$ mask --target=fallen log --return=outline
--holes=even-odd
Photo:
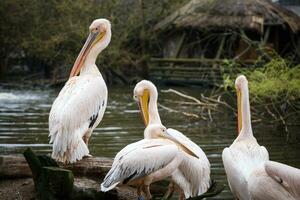
[[[0,158],[0,179],[15,178],[19,178],[32,177],[32,174],[30,169],[23,155],[19,154],[21,155],[1,155]]]
[[[110,169],[113,161],[113,159],[105,157],[87,157],[73,164],[69,164],[65,165],[60,163],[60,167],[70,170],[74,173],[75,177],[76,176],[97,177],[99,179],[101,178],[102,179]]]
[[[73,200],[78,199],[120,199],[125,200],[138,198],[137,197],[135,188],[127,187],[118,187],[111,191],[104,193],[100,191],[100,185],[102,178],[110,168],[113,160],[109,158],[100,158],[90,157],[86,158],[81,161],[74,164],[63,165],[63,164],[58,165],[53,159],[45,155],[37,155],[29,148],[24,151],[24,157],[20,155],[4,155],[0,156],[0,177],[4,184],[0,184],[0,193],[2,194],[7,189],[7,185],[18,183],[28,185],[28,191],[35,191],[34,197],[41,200],[69,199]],[[20,190],[21,199],[25,199],[30,195],[21,189]],[[24,177],[32,177],[31,181]],[[8,198],[12,198],[12,196],[8,194]]]
[[[110,168],[114,159],[103,157],[87,157],[73,164],[69,164],[65,165],[59,162],[60,167],[70,170],[74,173],[75,176],[83,176],[92,177],[103,178]],[[20,155],[0,155],[0,178],[19,178],[32,177],[31,171],[23,155],[19,154]]]

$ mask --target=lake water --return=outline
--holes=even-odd
[[[31,147],[36,151],[46,153],[51,153],[51,145],[48,144],[48,115],[53,101],[59,91],[54,89],[8,89],[0,87],[0,154],[22,153],[25,148]],[[141,139],[143,136],[143,125],[137,105],[132,99],[132,93],[133,87],[115,87],[109,88],[109,97],[108,106],[102,122],[95,130],[90,141],[89,147],[92,155],[113,157],[118,151],[126,145]],[[227,184],[226,178],[221,159],[221,154],[223,149],[231,144],[236,136],[236,119],[234,113],[228,111],[213,115],[213,122],[209,122],[199,119],[194,119],[184,116],[179,113],[171,113],[160,108],[161,119],[165,126],[176,129],[184,133],[201,147],[207,155],[211,163],[212,174],[213,178],[221,183]],[[272,125],[259,124],[253,124],[254,134],[260,144],[266,146],[270,154],[270,159],[291,165],[300,168],[300,153],[299,142],[293,141],[290,143],[286,143],[286,135],[282,129]],[[185,107],[168,101],[175,96],[160,93],[159,102],[173,109],[184,111],[198,112],[192,107]],[[191,95],[200,96],[200,88],[174,88]],[[227,187],[222,193],[213,199],[232,199],[232,196]],[[299,131],[299,126],[288,127],[292,135]]]

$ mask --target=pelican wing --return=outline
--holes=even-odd
[[[183,160],[179,166],[179,169],[172,177],[175,181],[183,190],[186,198],[198,196],[202,194],[207,191],[207,190],[210,186],[211,183],[210,178],[210,164],[206,157],[204,158],[197,159],[196,157],[189,155],[186,154],[183,158]]]
[[[170,128],[168,128],[167,133],[178,141],[182,146],[187,153],[195,157],[200,158],[206,157],[205,153],[203,151],[198,145],[193,142],[187,137],[182,133],[174,129]]]
[[[130,181],[146,176],[156,171],[165,167],[175,159],[178,154],[178,150],[177,146],[173,144],[162,139],[148,139],[146,140],[142,140],[127,146],[118,153],[115,159],[111,169],[106,176],[101,186],[101,191],[107,191],[112,189],[119,183],[125,184]]]
[[[82,138],[89,130],[91,132],[95,126],[99,123],[103,116],[106,107],[107,97],[107,89],[104,81],[101,76],[85,75],[86,76],[81,76],[70,78],[63,88],[54,102],[51,109],[49,119],[50,143],[53,143],[53,151],[52,156],[56,159],[63,162],[74,162],[80,159],[89,153],[88,149],[82,139]]]
[[[248,188],[252,199],[259,200],[275,200],[279,199],[292,200],[300,199],[299,184],[300,177],[299,173],[300,170],[286,165],[271,161],[266,161],[264,164],[256,168],[251,174],[248,181]]]
[[[300,170],[296,168],[283,164],[276,162],[271,161],[267,161],[265,164],[265,167],[266,173],[280,184],[284,185],[284,186],[292,189],[295,194],[298,194],[298,197],[300,197]]]
[[[230,147],[223,150],[222,157],[224,166],[227,176],[228,182],[232,192],[237,198],[242,199],[249,199],[248,184],[248,180],[252,172],[258,168],[262,166],[265,161],[269,160],[268,152],[264,146],[260,146],[255,140],[251,140],[247,142],[234,142]]]
[[[205,154],[201,148],[182,133],[174,129],[169,128],[167,131],[167,135],[168,134],[177,140],[181,147],[181,149],[187,153],[179,167],[180,173],[176,174],[179,176],[173,176],[176,180],[177,184],[179,184],[182,188],[186,188],[186,184],[190,186],[185,190],[185,198],[192,197],[200,195],[205,192],[206,192],[210,185],[210,164]]]
[[[229,185],[230,188],[234,196],[241,199],[249,199],[249,195],[247,191],[247,181],[245,176],[243,176],[243,173],[239,165],[237,165],[236,160],[234,153],[232,153],[230,148],[226,148],[223,150],[222,157],[223,163],[227,177]],[[244,191],[242,192],[240,194],[240,191]]]

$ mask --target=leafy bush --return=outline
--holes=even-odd
[[[255,66],[251,68],[243,68],[239,66],[235,68],[239,69],[239,74],[244,74],[248,79],[251,96],[253,96],[257,99],[271,99],[275,100],[281,98],[289,99],[292,100],[300,98],[300,64],[293,66],[293,64],[287,60],[282,58],[278,55],[275,55],[272,60],[266,63],[262,66]],[[226,89],[230,88],[234,88],[234,82],[237,75],[236,71],[232,70],[236,63],[230,63],[226,60],[223,65],[223,68],[227,69],[224,73],[223,79],[223,83],[222,87]]]

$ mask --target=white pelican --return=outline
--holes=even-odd
[[[269,160],[269,156],[268,152],[265,147],[259,145],[254,137],[252,132],[250,112],[250,108],[248,86],[248,82],[245,76],[241,75],[236,80],[235,84],[237,92],[238,116],[238,128],[239,134],[238,136],[230,147],[224,149],[222,155],[223,162],[229,185],[230,188],[235,198],[242,200],[250,200],[251,198],[248,188],[248,182],[251,177],[251,173],[255,170],[263,166],[265,162]]]
[[[104,80],[95,63],[97,57],[100,52],[107,47],[111,39],[111,26],[109,21],[105,19],[96,19],[89,27],[90,33],[74,64],[70,74],[70,77],[54,102],[51,109],[49,119],[50,143],[53,143],[53,148],[52,157],[58,161],[66,163],[72,163],[83,158],[85,156],[89,155],[88,142],[93,130],[100,122],[105,112],[107,101],[107,88]],[[80,76],[76,75],[80,72]]]
[[[210,164],[205,154],[199,146],[194,143],[182,133],[174,129],[168,128],[167,130],[168,134],[172,136],[176,140],[174,140],[184,154],[184,158],[177,170],[172,173],[172,179],[179,187],[182,190],[179,198],[183,200],[183,194],[186,198],[198,196],[202,194],[207,191],[210,186]],[[159,115],[157,105],[158,93],[156,88],[154,84],[149,81],[144,80],[137,83],[134,89],[134,99],[138,102],[145,125],[145,126],[153,124],[161,124],[160,116]],[[169,187],[169,195],[171,192]]]
[[[147,199],[151,199],[151,194],[149,189],[149,185],[154,182],[165,178],[171,176],[172,172],[177,169],[177,168],[184,158],[177,145],[173,141],[172,143],[173,138],[167,134],[167,129],[163,126],[159,124],[154,124],[147,127],[144,132],[144,139],[126,146],[115,157],[112,167],[104,179],[103,183],[101,185],[101,191],[105,192],[110,190],[119,185],[125,184],[138,187],[138,193],[139,199],[142,199],[142,190],[145,194]]]
[[[266,161],[263,166],[255,170],[250,174],[251,178],[249,181],[249,186],[248,186],[251,198],[255,200],[300,200],[300,170],[296,168],[283,164],[276,162],[270,161]]]

